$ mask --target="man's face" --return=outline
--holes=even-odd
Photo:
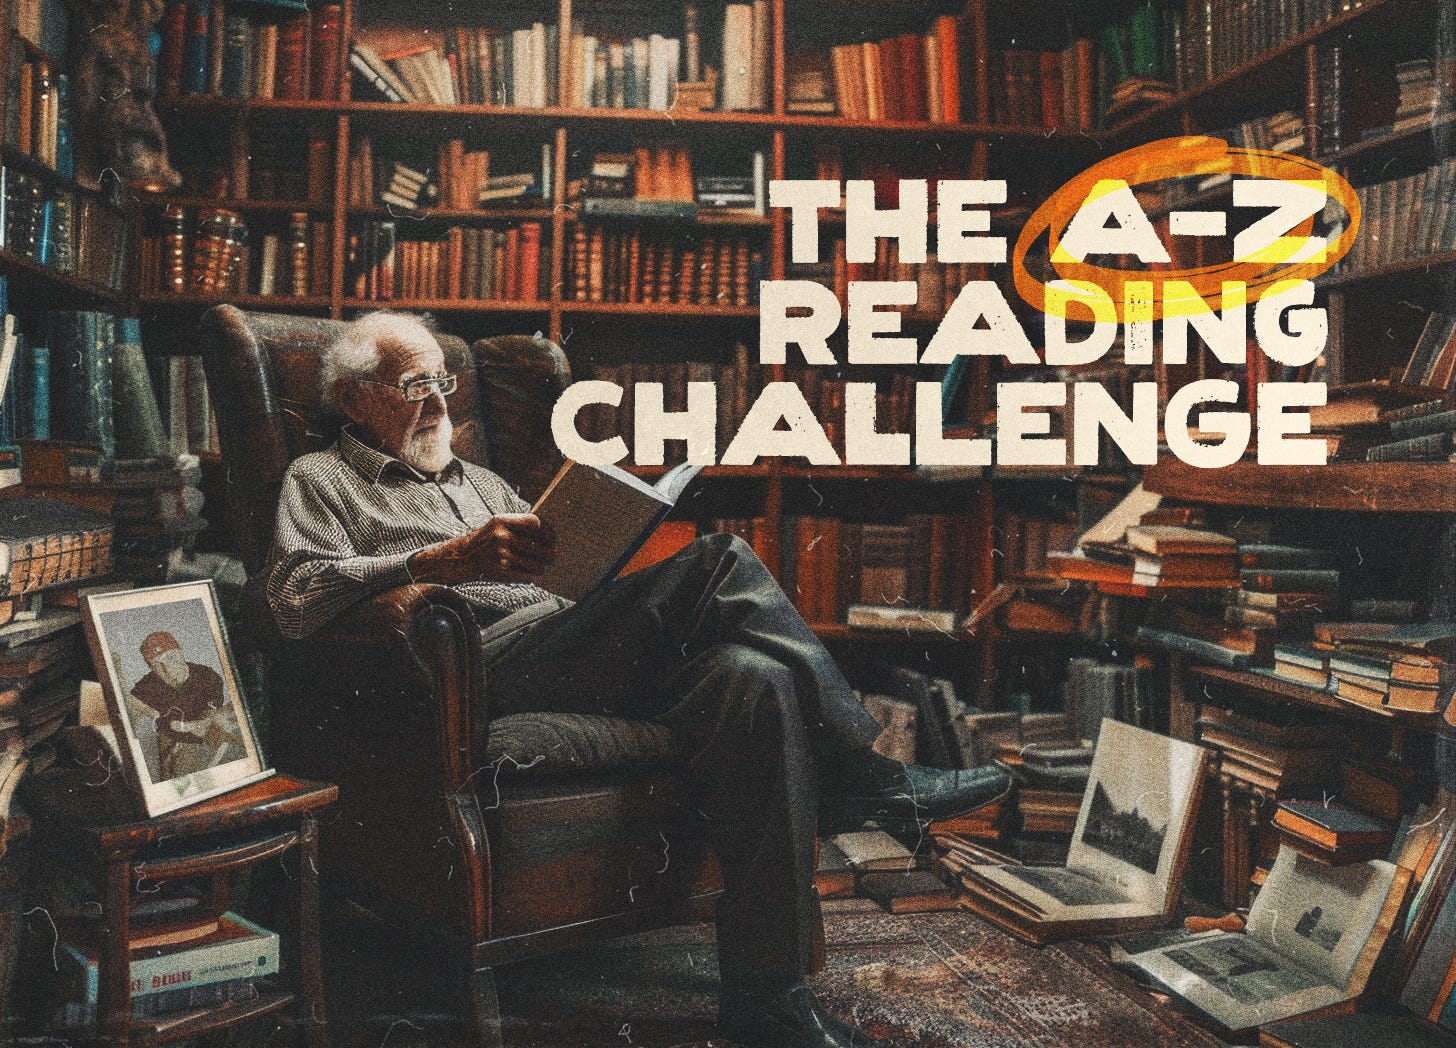
[[[182,650],[175,648],[171,648],[160,653],[148,661],[149,668],[166,684],[174,688],[180,688],[190,677],[190,669]]]
[[[450,462],[452,427],[444,397],[436,391],[422,401],[410,402],[398,387],[402,383],[415,378],[439,376],[446,374],[443,354],[436,340],[426,332],[420,331],[401,338],[381,341],[380,360],[373,376],[374,383],[347,383],[349,390],[339,400],[346,414],[365,431],[366,435],[378,449],[417,469],[435,473]]]

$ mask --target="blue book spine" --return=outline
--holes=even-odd
[[[30,437],[37,440],[47,440],[51,438],[50,352],[47,346],[39,345],[31,348],[30,357],[30,400],[31,416],[29,420]]]
[[[42,204],[38,218],[37,236],[34,247],[33,259],[43,265],[48,265],[52,259],[52,234],[55,215],[54,199],[46,199]]]
[[[74,175],[74,147],[70,120],[71,112],[70,84],[68,75],[61,73],[56,77],[56,103],[58,107],[56,152],[55,167],[58,174],[68,178]]]
[[[205,94],[207,89],[208,35],[210,8],[209,0],[187,0],[186,29],[184,41],[181,90],[183,94]]]

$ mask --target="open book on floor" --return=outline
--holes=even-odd
[[[682,464],[668,471],[653,485],[613,465],[589,465],[567,460],[531,509],[556,535],[555,557],[536,583],[551,593],[578,601],[602,583],[615,577],[668,514],[701,466]]]
[[[972,865],[961,877],[967,893],[963,905],[1024,938],[1040,943],[1075,935],[1119,933],[1161,925],[1171,919],[1182,880],[1208,754],[1203,748],[1112,720],[1103,720],[1065,865],[1054,867]]]
[[[1287,1018],[1347,1008],[1363,991],[1403,901],[1411,873],[1383,860],[1333,867],[1286,846],[1281,849],[1254,904],[1243,932],[1222,934],[1193,942],[1154,949],[1128,958],[1128,965],[1153,979],[1230,1031],[1239,1032]]]

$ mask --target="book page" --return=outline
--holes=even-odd
[[[1231,1030],[1241,1030],[1327,1006],[1344,998],[1343,988],[1325,982],[1321,976],[1245,933],[1233,933],[1141,953],[1129,958],[1130,963]]]
[[[1391,886],[1395,867],[1378,861],[1333,867],[1286,847],[1281,848],[1267,880],[1249,914],[1247,934],[1319,975],[1323,981],[1344,986],[1374,928]]]
[[[1199,747],[1104,718],[1099,733],[1095,756],[1068,855],[1067,866],[1115,887],[1146,905],[1149,913],[1163,913],[1178,887],[1173,882],[1193,801],[1200,783],[1205,752]]]
[[[640,479],[613,466],[590,466],[568,460],[538,500],[532,511],[554,530],[556,544],[554,560],[536,581],[542,588],[572,600],[579,600],[611,575],[644,540],[648,529],[665,513],[672,503]]]

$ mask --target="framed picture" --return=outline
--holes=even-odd
[[[148,817],[165,813],[272,775],[264,763],[242,695],[211,580],[88,595],[82,599],[85,630],[127,775],[136,786]]]

